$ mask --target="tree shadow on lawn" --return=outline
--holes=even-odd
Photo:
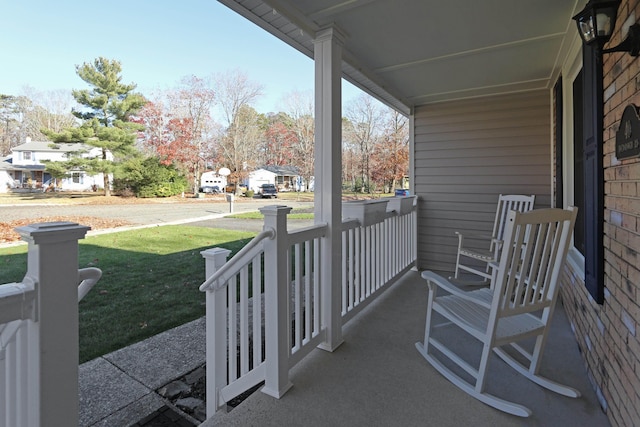
[[[247,238],[224,241],[219,240],[212,244],[164,254],[168,248],[156,250],[163,243],[156,241],[145,243],[143,251],[123,249],[92,244],[90,239],[80,241],[79,268],[90,267],[100,268],[103,274],[100,280],[79,304],[80,363],[84,362],[142,340],[205,315],[205,294],[198,289],[205,278],[205,264],[200,252],[213,247],[222,247],[232,251],[229,259],[250,241],[254,233],[236,233],[235,236],[246,234]],[[27,266],[26,246],[21,246],[13,253],[0,257],[0,284],[21,281],[25,274]]]

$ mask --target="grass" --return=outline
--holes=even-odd
[[[293,209],[289,215],[287,215],[287,219],[294,219],[313,220],[314,216],[313,212],[309,212],[309,209]],[[228,214],[227,218],[245,219],[256,219],[263,220],[264,216],[259,212],[254,211],[252,212],[248,212],[229,215]]]
[[[204,260],[200,254],[202,250],[217,246],[231,250],[233,255],[245,245],[255,234],[246,232],[177,225],[142,229],[88,237],[80,242],[80,267],[95,266],[103,271],[102,278],[89,294],[79,303],[80,363],[87,361],[203,316],[205,312],[205,295],[197,289],[204,280]],[[26,245],[0,248],[0,283],[19,282],[26,271]]]

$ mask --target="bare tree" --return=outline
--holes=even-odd
[[[372,176],[375,181],[385,187],[390,191],[397,186],[398,181],[408,174],[409,164],[409,151],[408,147],[409,143],[408,118],[395,110],[388,108],[384,108],[382,118],[382,133],[374,147],[374,151],[372,157]]]
[[[304,182],[306,191],[308,192],[311,179],[314,175],[314,155],[315,141],[314,100],[312,92],[304,92],[294,91],[285,97],[286,112],[291,117],[292,121],[291,128],[296,137],[292,143],[294,161],[299,170]]]
[[[23,94],[19,96],[5,95],[0,95],[0,155],[9,154],[12,148],[25,142],[27,137],[33,140],[45,140],[48,138],[41,132],[45,130],[60,132],[65,128],[76,124],[75,118],[71,114],[71,95],[62,91],[38,92],[28,86],[22,89]]]
[[[219,146],[222,152],[222,161],[232,172],[231,180],[235,180],[237,184],[247,177],[250,169],[254,167],[263,134],[260,130],[259,115],[250,105],[262,94],[262,85],[249,80],[245,73],[235,70],[219,75],[215,82],[218,93],[218,103],[221,108],[226,127],[226,132],[220,141]]]
[[[32,121],[40,137],[45,137],[40,132],[41,128],[57,133],[61,132],[65,129],[73,126],[77,123],[76,119],[71,113],[72,109],[76,104],[70,92],[65,90],[37,91],[31,88],[26,88],[27,95],[33,102],[35,107],[32,111]]]
[[[350,141],[356,150],[359,158],[359,166],[360,178],[362,181],[360,192],[371,191],[371,181],[370,158],[376,139],[379,135],[382,115],[380,105],[378,102],[368,95],[363,93],[347,105],[345,115],[348,120],[345,124],[344,134],[343,138]]]

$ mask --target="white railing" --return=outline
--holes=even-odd
[[[377,200],[373,203],[369,202],[362,202],[349,212],[358,218],[343,221],[342,252],[342,314],[344,324],[375,299],[378,291],[392,283],[414,266],[417,255],[417,219],[415,203],[415,197],[398,198]]]
[[[280,206],[269,206],[260,210],[265,216],[265,230],[257,236],[234,257],[232,262],[225,263],[230,251],[218,248],[203,251],[202,255],[206,259],[207,279],[199,288],[207,293],[207,397],[207,412],[211,414],[225,407],[227,401],[265,380],[264,392],[278,397],[288,389],[288,370],[320,343],[323,337],[320,331],[319,256],[320,239],[325,233],[326,225],[318,225],[290,233],[286,232],[286,215],[292,209]]]
[[[206,280],[199,289],[206,291],[207,311],[207,394],[207,413],[210,418],[216,411],[225,409],[228,401],[264,380],[262,392],[280,398],[291,386],[288,376],[289,370],[325,340],[326,332],[323,328],[321,288],[322,262],[320,257],[323,240],[328,228],[325,223],[289,233],[287,229],[287,215],[292,209],[284,206],[269,206],[260,210],[265,216],[264,231],[226,263],[230,251],[216,247],[202,252],[206,261]],[[415,203],[412,197],[401,209],[383,201],[381,213],[372,220],[371,217],[346,220],[343,224],[342,311],[343,324],[378,295],[380,290],[412,267],[416,258],[416,224]]]
[[[101,277],[101,271],[96,268],[77,269],[77,240],[85,235],[88,228],[74,223],[46,223],[22,227],[17,230],[29,244],[27,273],[22,282],[0,285],[0,427],[13,427],[49,425],[78,425],[78,350],[77,303]]]

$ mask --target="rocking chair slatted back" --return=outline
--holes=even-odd
[[[509,212],[513,211],[526,212],[533,209],[535,200],[535,195],[528,196],[526,195],[501,195],[499,197],[499,201],[498,205],[492,233],[494,240],[492,241],[491,250],[493,250],[496,243],[496,241],[504,241],[505,226]]]
[[[549,216],[552,210],[548,209],[541,209],[521,214],[516,221],[516,213],[512,210],[508,215],[506,221],[511,225],[506,227],[505,242],[513,242],[513,244],[503,248],[504,253],[501,258],[496,281],[494,295],[495,303],[501,312],[498,317],[507,316],[528,312],[533,312],[549,306],[555,299],[558,288],[558,277],[560,273],[561,263],[553,262],[557,257],[559,251],[565,251],[569,248],[565,241],[571,237],[571,223],[567,221],[544,222],[544,218]],[[566,256],[563,252],[561,260]]]

